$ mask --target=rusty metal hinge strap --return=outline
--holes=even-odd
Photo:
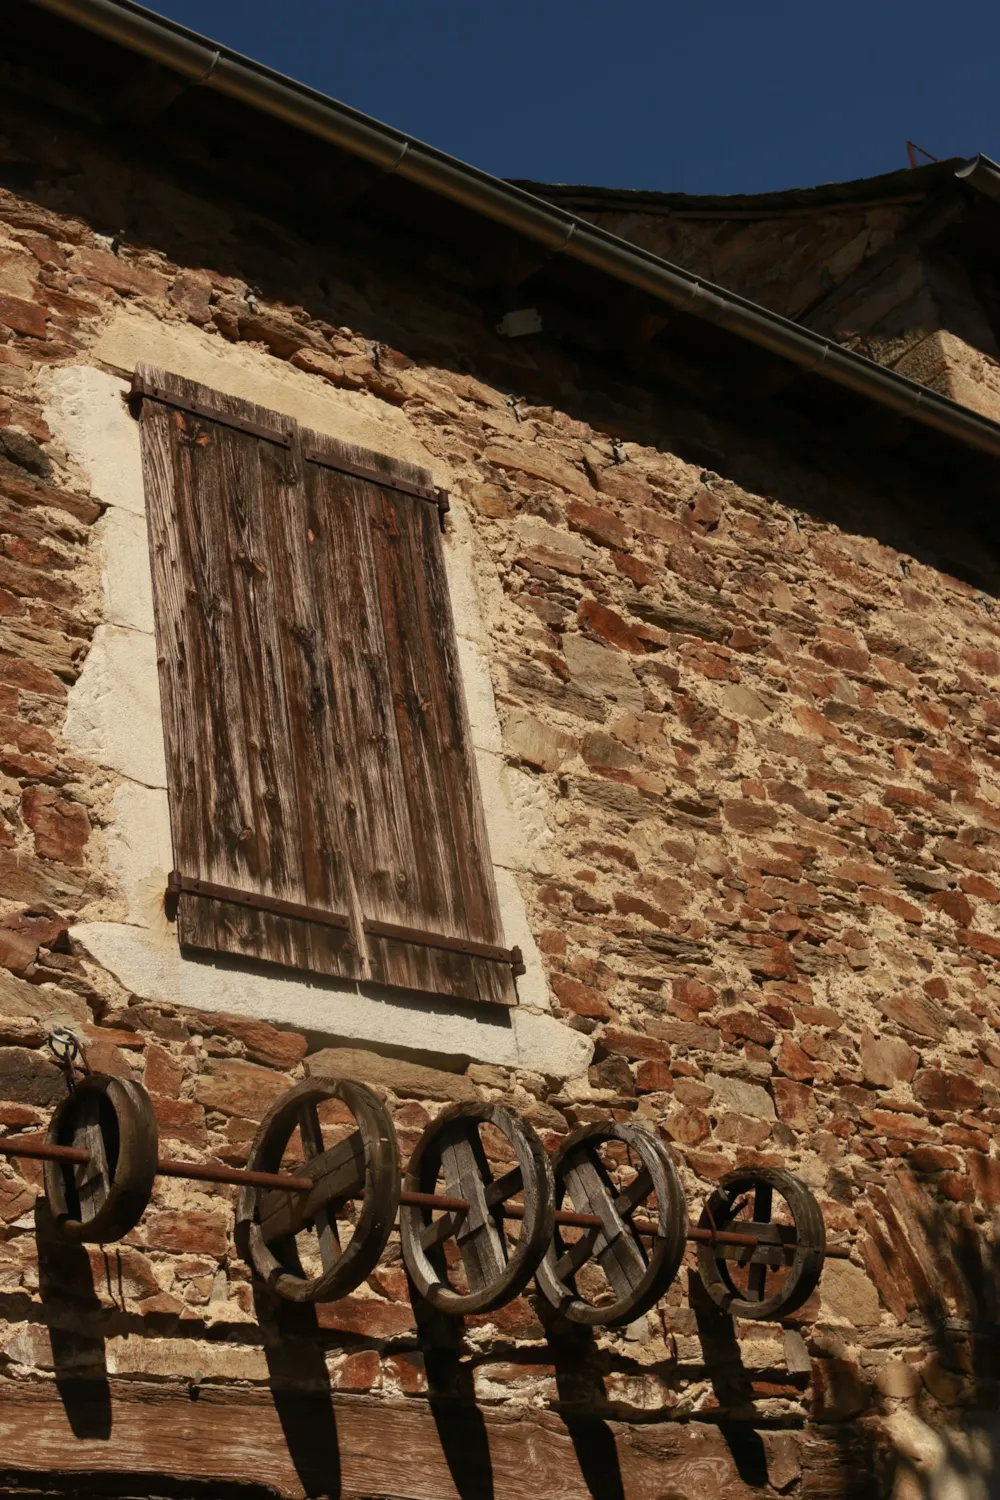
[[[323,909],[184,875],[175,870],[168,876],[166,897],[168,917],[173,920],[176,915],[177,903],[181,895],[190,895],[219,902],[238,905],[272,914],[344,930],[350,930],[349,916]],[[525,971],[520,947],[507,948],[470,939],[448,936],[365,918],[362,928],[367,935],[456,953],[510,965],[516,977]]]
[[[422,485],[405,479],[378,468],[350,462],[343,458],[332,455],[321,449],[305,447],[302,454],[306,461],[388,488],[429,501],[437,505],[442,512],[447,512],[450,508],[449,492],[444,488]]]
[[[255,892],[251,892],[184,875],[174,870],[167,878],[167,913],[171,920],[176,913],[177,901],[182,894],[238,905],[272,914],[348,931],[351,926],[347,915]]]
[[[292,448],[292,432],[266,427],[219,408],[190,400],[169,390],[150,383],[136,373],[133,377],[129,397],[130,403],[143,398],[171,406],[196,416],[237,430],[286,448]]]
[[[519,947],[508,949],[499,946],[457,937],[452,937],[365,918],[363,922],[364,932],[369,935],[485,959],[510,965],[515,975],[524,974],[523,955]]]

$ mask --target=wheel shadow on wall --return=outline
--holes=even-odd
[[[557,1317],[539,1296],[535,1302],[541,1316],[554,1369],[560,1411],[584,1481],[595,1500],[625,1500],[624,1481],[614,1432],[608,1423],[593,1412],[593,1407],[607,1400],[593,1328],[571,1323]]]
[[[262,1337],[272,1401],[297,1476],[306,1495],[337,1498],[343,1489],[339,1436],[323,1336],[314,1305],[279,1301],[254,1281],[255,1314]]]
[[[86,1245],[58,1239],[51,1212],[45,1199],[39,1199],[35,1211],[35,1232],[38,1258],[39,1292],[49,1337],[55,1381],[72,1433],[78,1438],[109,1440],[112,1433],[112,1407],[104,1336],[96,1331],[108,1316],[97,1295],[91,1260]]]

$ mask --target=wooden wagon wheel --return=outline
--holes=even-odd
[[[52,1116],[47,1135],[49,1144],[75,1147],[89,1152],[89,1162],[74,1164],[46,1160],[44,1167],[45,1194],[59,1236],[76,1242],[102,1243],[122,1239],[137,1224],[149,1201],[156,1173],[158,1134],[153,1107],[145,1088],[134,1081],[91,1073],[82,1078]]]
[[[568,1229],[560,1223],[538,1272],[538,1284],[549,1302],[571,1321],[588,1325],[620,1326],[637,1318],[660,1300],[677,1273],[686,1247],[687,1205],[674,1162],[667,1148],[649,1132],[635,1126],[611,1123],[583,1126],[568,1137],[553,1159],[557,1208],[569,1197],[573,1212],[597,1216],[601,1227]],[[645,1211],[642,1236],[633,1217],[639,1210]]]
[[[248,1169],[277,1172],[297,1130],[304,1160],[288,1168],[291,1175],[313,1179],[315,1186],[309,1193],[243,1187],[237,1203],[237,1243],[259,1277],[280,1297],[299,1303],[336,1300],[359,1286],[377,1263],[390,1235],[397,1210],[400,1184],[400,1160],[395,1130],[385,1106],[369,1088],[352,1080],[307,1080],[284,1093],[265,1115],[250,1150]],[[327,1100],[340,1100],[353,1115],[357,1128],[332,1148],[325,1149],[318,1107]],[[314,1228],[321,1271],[311,1276],[303,1269],[302,1256],[310,1251],[295,1238]],[[346,1203],[361,1199],[347,1244],[342,1245],[340,1228]]]
[[[825,1258],[825,1227],[820,1207],[808,1187],[790,1172],[774,1169],[744,1168],[724,1176],[704,1207],[698,1227],[710,1230],[729,1229],[754,1235],[761,1241],[756,1247],[702,1243],[698,1247],[698,1272],[712,1300],[735,1316],[763,1320],[780,1319],[803,1305],[818,1283]]]
[[[400,1211],[400,1233],[404,1262],[419,1292],[434,1308],[456,1315],[480,1313],[499,1307],[519,1294],[531,1279],[551,1238],[553,1226],[553,1180],[548,1158],[535,1131],[511,1111],[493,1103],[458,1104],[443,1111],[425,1130],[411,1157],[403,1187],[408,1194],[434,1194],[467,1201],[468,1208],[447,1207],[442,1213],[430,1205],[404,1205]],[[492,1126],[500,1136],[509,1168],[494,1178],[483,1133]],[[510,1201],[523,1194],[523,1205]]]

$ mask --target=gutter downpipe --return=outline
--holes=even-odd
[[[29,0],[35,4],[180,74],[194,84],[215,90],[416,183],[548,247],[551,252],[565,254],[695,316],[723,328],[786,359],[973,447],[1000,457],[1000,425],[942,395],[722,288],[712,285],[605,230],[245,58],[127,0]]]

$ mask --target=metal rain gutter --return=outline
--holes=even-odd
[[[568,212],[423,143],[126,0],[30,0],[37,5],[176,72],[195,84],[213,89],[418,184],[546,246],[553,253],[564,254],[694,316],[721,327],[792,362],[973,447],[1000,457],[1000,424],[829,339],[708,282]]]
[[[972,187],[995,199],[1000,199],[1000,165],[980,153],[955,172],[955,176]]]

